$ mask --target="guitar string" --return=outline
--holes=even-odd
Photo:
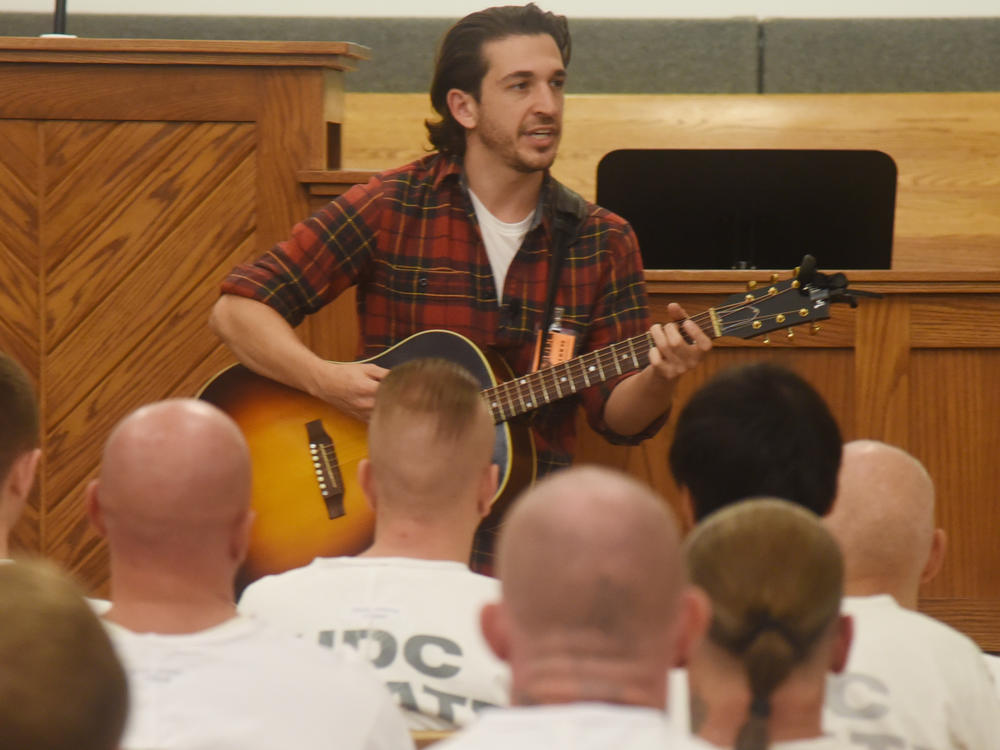
[[[501,421],[572,394],[596,382],[603,382],[614,375],[632,371],[648,364],[648,351],[655,341],[649,331],[575,358],[568,362],[531,373],[484,390],[483,395],[489,398],[491,409],[500,411]],[[790,287],[779,292],[720,306],[687,318],[713,338],[716,329],[712,323],[712,313],[721,318],[728,317],[732,312],[744,309],[756,302],[773,300],[797,289]],[[722,322],[719,328],[722,335],[747,324],[745,319],[731,323]],[[619,368],[619,355],[625,347],[631,350],[631,355],[623,358],[632,360],[626,370]],[[788,311],[755,317],[755,320],[772,320],[783,314],[792,314],[796,311]],[[555,396],[550,395],[545,385],[545,377],[550,377]],[[516,403],[511,390],[520,394],[520,406]],[[574,375],[571,368],[574,363],[578,365],[579,373]],[[643,348],[638,353],[634,352],[636,343]],[[529,393],[527,400],[522,393],[526,388]],[[510,408],[503,409],[504,399]],[[564,394],[562,384],[570,390]],[[588,373],[595,374],[593,383]],[[617,370],[610,376],[606,371]]]

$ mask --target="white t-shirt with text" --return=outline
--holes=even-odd
[[[928,616],[903,608],[889,595],[845,597],[842,609],[854,619],[854,636],[845,672],[828,678],[823,725],[850,748],[864,750],[997,750],[1000,746],[1000,704],[979,647],[964,634]]]
[[[509,669],[491,652],[480,631],[479,616],[484,604],[500,600],[500,587],[496,579],[474,573],[459,562],[403,558],[339,557],[317,559],[307,566],[260,579],[246,588],[239,602],[240,611],[269,622],[313,642],[335,648],[354,647],[370,661],[404,710],[411,729],[450,729],[470,723],[481,708],[508,703]]]
[[[191,634],[136,633],[106,620],[105,625],[127,674],[130,697],[129,715],[121,745],[122,750],[347,750],[408,750],[414,746],[400,711],[369,665],[356,657],[331,653],[247,617],[237,616],[215,627]]]

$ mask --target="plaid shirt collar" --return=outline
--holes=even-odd
[[[470,219],[475,220],[475,210],[470,199],[468,199],[469,191],[468,181],[460,159],[456,156],[441,154],[441,164],[433,183],[434,190],[439,190],[446,180],[453,180],[457,179],[463,193],[467,198],[466,212]],[[542,184],[533,218],[528,231],[533,231],[541,224],[545,225],[546,233],[550,235],[551,217],[551,198],[554,182],[549,171],[545,170]]]

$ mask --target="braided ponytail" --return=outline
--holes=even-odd
[[[766,750],[769,745],[769,724],[772,694],[808,656],[839,612],[843,581],[843,567],[839,547],[814,514],[782,500],[761,499],[739,503],[717,512],[698,525],[684,545],[691,581],[703,589],[712,601],[713,615],[707,639],[741,661],[752,694],[748,714],[735,740],[734,750]]]

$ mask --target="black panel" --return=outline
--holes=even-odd
[[[793,268],[807,252],[815,256],[822,268],[864,269],[890,268],[897,171],[891,156],[879,151],[817,150],[706,150],[650,149],[612,151],[601,160],[597,173],[597,203],[629,220],[637,233],[646,269]]]

